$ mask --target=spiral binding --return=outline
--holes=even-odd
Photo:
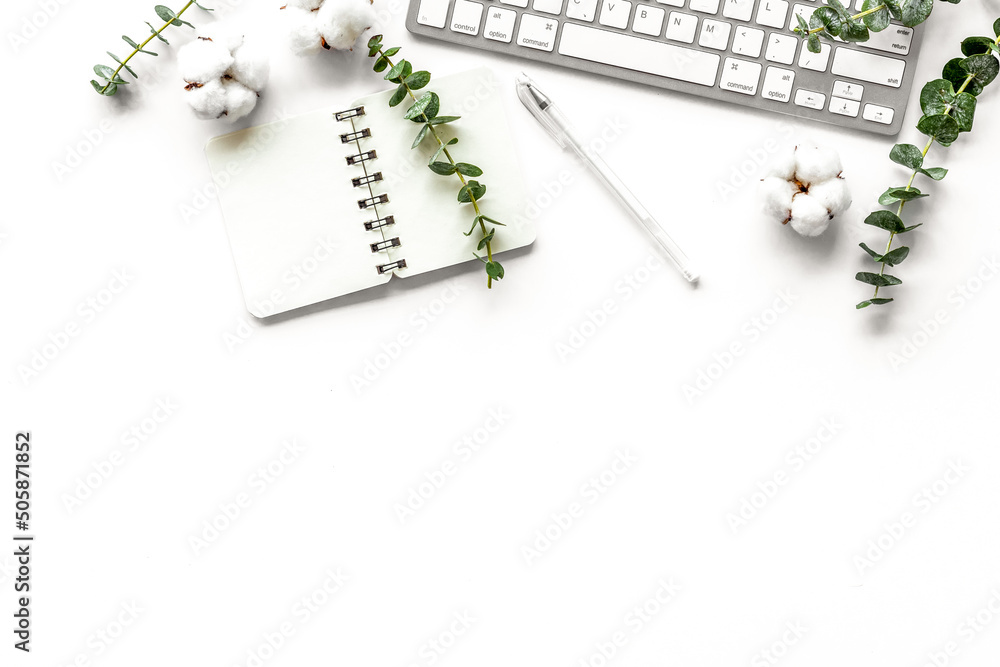
[[[359,149],[357,154],[345,157],[349,166],[360,165],[364,172],[363,176],[352,178],[353,187],[366,188],[369,196],[358,200],[359,209],[366,210],[371,209],[376,215],[375,219],[363,223],[365,231],[378,231],[384,239],[370,244],[371,253],[383,252],[402,246],[399,237],[385,238],[384,228],[396,223],[393,215],[379,216],[378,206],[389,202],[388,194],[375,192],[371,185],[384,181],[382,173],[378,171],[369,172],[367,163],[378,158],[375,149],[363,151],[360,141],[372,136],[369,128],[357,128],[354,123],[354,119],[366,115],[363,105],[355,108],[334,113],[335,121],[350,121],[352,131],[340,135],[341,143],[346,144],[353,144]],[[398,269],[406,268],[406,259],[400,259],[390,262],[376,265],[376,270],[380,275]]]

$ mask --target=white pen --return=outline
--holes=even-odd
[[[641,223],[662,247],[684,277],[691,282],[698,282],[699,276],[691,267],[690,261],[684,253],[601,157],[582,143],[563,114],[526,74],[522,73],[516,79],[516,87],[518,96],[527,109],[553,137],[561,147],[570,146],[599,175],[609,190],[614,193],[637,221]]]

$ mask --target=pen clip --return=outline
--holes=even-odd
[[[561,148],[566,148],[568,144],[564,132],[553,119],[551,113],[554,109],[547,96],[539,90],[532,80],[522,73],[517,80],[516,90],[519,98],[529,112],[546,130],[555,140]]]

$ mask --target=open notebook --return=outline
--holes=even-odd
[[[230,173],[229,183],[218,191],[227,231],[248,310],[256,317],[265,317],[385,283],[395,276],[404,278],[474,259],[480,231],[466,237],[475,214],[470,204],[458,204],[459,178],[436,175],[425,166],[439,145],[432,137],[411,151],[411,144],[421,125],[402,118],[407,102],[390,109],[391,90],[337,106],[210,139],[206,151],[213,173]],[[460,142],[449,148],[455,160],[474,163],[485,171],[479,180],[489,188],[481,206],[485,214],[506,224],[498,228],[492,246],[495,253],[528,245],[534,240],[534,227],[524,217],[526,196],[496,78],[490,70],[482,68],[432,81],[426,89],[441,96],[441,115],[460,115],[461,120],[435,128],[444,141],[457,137]]]

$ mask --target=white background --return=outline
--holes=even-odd
[[[507,83],[505,99],[529,192],[540,208],[536,245],[505,260],[507,278],[489,292],[480,269],[467,265],[323,304],[271,322],[254,321],[245,311],[202,146],[231,125],[194,119],[185,105],[173,58],[191,32],[173,27],[159,58],[136,58],[140,81],[110,100],[90,90],[90,68],[156,16],[135,2],[65,0],[26,43],[11,44],[45,3],[17,0],[4,13],[3,210],[0,226],[2,338],[3,541],[13,532],[11,472],[15,432],[31,429],[34,442],[33,654],[12,650],[12,549],[2,548],[3,664],[178,665],[265,665],[544,666],[763,665],[767,649],[784,665],[919,665],[954,641],[950,665],[984,666],[1000,652],[1000,595],[996,421],[997,250],[995,148],[1000,140],[997,90],[983,94],[975,132],[927,160],[952,169],[930,199],[907,207],[907,221],[926,224],[906,239],[913,248],[892,306],[856,312],[853,305],[870,294],[852,275],[870,265],[856,243],[884,244],[885,234],[860,224],[882,190],[906,178],[886,157],[894,141],[411,38],[403,29],[403,6],[387,12],[382,30],[416,66],[440,75],[487,64]],[[821,239],[804,239],[757,213],[754,172],[744,185],[732,180],[750,154],[805,139],[839,147],[856,205]],[[646,271],[652,244],[569,153],[560,151],[517,103],[511,82],[526,68],[591,138],[619,126],[604,154],[697,261],[705,278],[693,289],[669,267]],[[272,81],[245,126],[355,98],[384,86],[362,51],[297,58],[283,44],[276,3],[224,7],[220,17],[241,23],[273,46]],[[939,3],[929,24],[902,141],[917,143],[918,83],[934,78],[967,34],[985,34],[1000,13],[1000,2],[969,0],[957,6]],[[444,467],[454,473],[404,521],[396,506]],[[600,494],[590,484],[620,456],[631,461]],[[731,523],[745,500],[759,506],[744,526]],[[698,396],[684,396],[701,372],[715,377]],[[619,631],[625,642],[608,661],[599,652]],[[43,349],[50,355],[36,376],[21,373]],[[666,604],[654,600],[663,580],[679,588]],[[120,293],[105,292],[117,270],[128,277]],[[628,614],[646,603],[654,612],[640,625]],[[274,464],[290,441],[300,452]],[[980,632],[963,624],[982,610]],[[808,445],[816,452],[807,462],[794,451]],[[92,315],[87,299],[106,300]]]

